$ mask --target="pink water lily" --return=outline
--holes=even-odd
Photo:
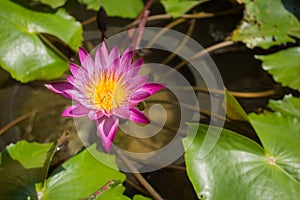
[[[90,120],[95,120],[98,132],[102,141],[104,148],[109,152],[118,127],[119,118],[128,119],[140,123],[145,124],[149,123],[149,119],[145,115],[145,114],[136,108],[137,104],[141,102],[145,99],[163,88],[163,84],[146,82],[149,77],[139,75],[143,62],[141,58],[132,63],[133,55],[133,49],[127,48],[121,57],[119,49],[116,45],[110,52],[104,41],[101,46],[97,48],[94,59],[89,55],[85,49],[79,48],[79,56],[82,67],[70,62],[70,70],[73,76],[67,76],[67,82],[53,82],[44,85],[49,89],[62,96],[77,102],[71,106],[66,108],[61,116],[72,117],[77,117],[88,116]]]

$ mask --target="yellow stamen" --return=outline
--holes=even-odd
[[[117,77],[112,73],[108,74],[106,73],[102,75],[98,83],[95,88],[93,98],[93,102],[96,109],[105,110],[103,111],[109,112],[114,109],[118,107],[127,99],[128,95],[125,88],[121,85],[118,77]]]

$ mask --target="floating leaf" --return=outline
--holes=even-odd
[[[128,0],[124,1],[116,0],[77,0],[81,3],[87,5],[87,8],[93,10],[98,11],[102,5],[105,9],[105,10],[109,16],[113,16],[127,18],[135,18],[143,8],[143,1],[141,0]]]
[[[43,181],[46,166],[44,167],[45,162],[49,159],[51,152],[50,153],[53,144],[49,143],[48,144],[30,143],[25,141],[21,141],[17,143],[7,146],[0,155],[1,160],[0,171],[0,195],[1,199],[29,199],[27,198],[36,199],[37,195],[35,189],[35,184]]]
[[[245,43],[250,49],[257,46],[266,49],[270,47],[275,45],[284,44],[288,42],[295,42],[294,36],[300,38],[300,24],[297,18],[292,14],[286,10],[281,0],[242,0],[243,3],[245,3],[245,9],[246,14],[241,24],[233,33],[232,39],[235,41],[241,41]]]
[[[284,118],[271,115],[270,119],[255,123],[255,127],[259,129],[260,135],[267,136],[263,138],[264,150],[260,145],[245,137],[228,130],[223,129],[220,138],[210,153],[204,158],[199,158],[199,153],[206,134],[212,134],[220,130],[220,128],[214,127],[210,127],[211,132],[207,132],[209,126],[195,124],[191,127],[199,131],[194,139],[189,136],[183,140],[184,146],[192,140],[192,145],[186,150],[185,157],[187,168],[187,172],[197,194],[198,198],[210,200],[229,199],[235,200],[244,199],[273,199],[280,198],[292,200],[296,200],[300,195],[300,151],[299,144],[300,138],[299,129],[289,128],[280,132],[278,127],[286,125],[299,126],[299,123],[289,119],[287,123]],[[264,125],[266,123],[272,123],[268,126]],[[260,125],[266,127],[261,129]],[[256,118],[251,115],[251,119]],[[268,138],[268,142],[264,141]]]
[[[94,145],[85,150],[67,161],[59,168],[48,178],[44,187],[38,186],[38,191],[42,194],[43,198],[48,200],[67,199],[75,199],[86,198],[112,180],[117,180],[121,182],[125,180],[125,175],[120,172],[115,170],[116,166],[114,156],[98,152],[95,145]],[[101,160],[105,160],[106,163],[109,162],[110,166],[101,163]]]
[[[300,80],[299,76],[300,72],[300,47],[292,47],[272,54],[263,56],[262,55],[254,57],[262,61],[262,64],[263,68],[273,75],[274,79],[278,82],[282,83],[283,86],[288,86],[288,87],[300,90]]]
[[[1,27],[5,27],[0,34],[0,65],[12,75],[12,77],[23,82],[26,82],[38,79],[51,79],[59,77],[68,67],[68,62],[63,59],[54,52],[50,47],[40,40],[41,33],[46,33],[54,35],[62,41],[70,46],[73,50],[77,50],[81,43],[82,39],[82,29],[81,24],[63,10],[62,9],[58,10],[55,14],[43,13],[29,10],[22,7],[17,4],[10,1],[1,1],[0,24]]]
[[[270,100],[268,107],[269,107],[273,110],[279,112],[284,116],[292,116],[296,117],[300,119],[300,98],[296,98],[291,95],[286,95],[283,100]]]
[[[123,191],[124,192],[126,188],[121,184],[119,184],[107,190],[103,191],[104,192],[95,199],[96,200],[109,200],[107,199],[116,200],[130,200],[130,198],[126,196],[123,195]]]
[[[161,2],[165,8],[166,12],[166,13],[170,14],[174,17],[179,17],[181,16],[197,5],[204,2],[209,1],[207,0],[161,0]]]
[[[67,0],[36,0],[34,1],[38,1],[44,4],[48,5],[52,8],[54,9],[55,8],[62,6],[66,3]]]

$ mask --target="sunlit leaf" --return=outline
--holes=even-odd
[[[282,83],[283,86],[287,86],[295,89],[300,90],[300,77],[299,79],[300,71],[300,47],[292,47],[275,53],[263,56],[261,54],[260,56],[256,56],[257,59],[262,60],[262,64],[263,68],[273,75],[274,79],[278,82]]]
[[[36,0],[34,1],[38,1],[44,4],[48,5],[53,8],[56,8],[62,6],[66,3],[67,0]]]
[[[270,107],[276,112],[266,112],[260,115],[254,114],[249,115],[249,118],[253,126],[259,137],[267,155],[274,158],[278,167],[292,177],[298,182],[300,181],[300,119],[297,115],[297,112],[299,112],[299,99],[294,98],[290,97],[286,98],[282,101],[271,101]],[[295,113],[290,109],[294,109]]]
[[[95,144],[86,150],[71,158],[67,161],[59,168],[48,178],[44,187],[39,186],[38,191],[43,194],[43,199],[51,200],[64,199],[75,199],[86,198],[93,193],[101,188],[105,185],[112,180],[117,180],[121,182],[125,180],[125,175],[120,172],[115,170],[116,166],[115,160],[114,156],[98,152]],[[108,166],[100,162],[105,159],[105,163],[109,162],[111,164]]]
[[[30,143],[25,141],[21,141],[10,145],[3,150],[0,155],[1,160],[0,171],[0,195],[1,199],[26,199],[29,197],[35,200],[37,195],[35,189],[35,184],[43,181],[46,169],[44,165],[47,160],[49,159],[51,152],[50,153],[53,144],[49,143],[48,144]]]
[[[187,12],[195,6],[201,3],[208,1],[209,0],[161,0],[161,2],[163,5],[166,11],[166,13],[170,14],[174,17],[179,17],[186,13]]]
[[[241,0],[245,5],[245,16],[243,20],[240,25],[233,33],[232,39],[235,41],[241,41],[245,43],[250,49],[257,46],[266,49],[272,46],[280,44],[284,44],[288,42],[295,42],[294,36],[300,38],[300,24],[297,18],[292,14],[286,10],[281,0]]]
[[[287,127],[284,125],[300,126],[294,121],[289,119],[287,123],[284,118],[270,115],[270,119],[264,119],[258,124],[254,123],[259,132],[266,137],[262,137],[262,141],[268,138],[268,142],[263,142],[264,150],[260,145],[245,137],[228,130],[223,129],[220,138],[210,153],[204,158],[199,157],[199,153],[206,134],[212,134],[221,129],[216,127],[211,127],[210,132],[207,132],[208,127],[204,125],[193,125],[192,129],[199,129],[195,139],[189,136],[183,140],[184,145],[192,141],[192,145],[186,150],[185,158],[187,167],[187,172],[199,199],[215,200],[228,199],[234,200],[247,199],[275,199],[279,198],[296,200],[300,195],[300,151],[299,144],[300,138],[299,129],[291,128],[279,131],[279,127]],[[262,130],[260,126],[267,126]],[[270,125],[263,125],[266,123],[270,123]],[[257,117],[250,116],[252,119]],[[263,118],[266,116],[259,116]]]
[[[97,200],[106,200],[110,199],[115,200],[130,200],[130,198],[124,195],[123,196],[123,191],[124,192],[126,188],[121,184],[119,184],[115,186],[111,188],[110,188],[107,190],[103,191],[103,193],[96,198],[94,199]]]
[[[116,0],[78,0],[81,4],[86,4],[88,9],[90,9],[98,11],[101,6],[103,6],[109,16],[114,16],[126,18],[135,18],[143,8],[143,1],[141,0],[128,0],[124,1]]]
[[[37,79],[51,79],[59,77],[68,67],[68,62],[63,59],[39,38],[41,33],[47,33],[55,36],[75,50],[80,46],[82,39],[82,29],[81,24],[63,10],[62,9],[58,10],[55,14],[43,13],[29,10],[22,7],[17,4],[10,1],[1,1],[0,26],[5,28],[2,29],[0,35],[0,65],[12,75],[12,77],[23,82],[27,82]]]
[[[33,142],[34,143],[29,143],[25,141],[21,141],[16,144],[12,144],[6,147],[6,149],[12,159],[17,161],[21,163],[21,165],[25,168],[36,168],[43,167],[44,164],[47,157],[48,152],[52,146],[52,144],[51,143],[45,144],[41,144]]]
[[[273,110],[279,112],[284,116],[292,116],[296,117],[300,119],[300,98],[296,98],[291,95],[286,95],[283,100],[271,100],[269,103],[268,107],[269,107]]]

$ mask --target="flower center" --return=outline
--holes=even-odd
[[[127,94],[126,89],[122,85],[119,80],[119,78],[114,76],[114,74],[109,74],[105,73],[105,74],[101,76],[99,83],[96,85],[94,95],[94,105],[96,109],[101,109],[107,112],[109,112],[114,109],[119,107],[123,105],[121,104],[126,100],[128,95]]]

